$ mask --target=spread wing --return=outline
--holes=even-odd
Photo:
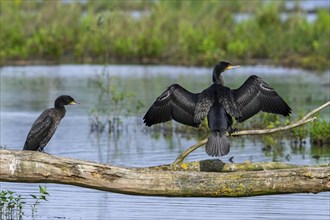
[[[247,79],[241,87],[237,89],[232,91],[235,101],[238,107],[241,112],[241,118],[236,118],[237,121],[240,122],[244,121],[251,117],[260,111],[271,113],[279,114],[284,116],[288,116],[291,112],[291,108],[287,104],[278,94],[278,93],[258,76],[252,75]]]
[[[209,88],[204,90],[198,97],[198,100],[196,104],[195,112],[194,117],[194,121],[195,123],[200,124],[208,114],[210,110],[210,109],[214,102],[214,98],[212,98],[213,93],[212,92],[210,88],[211,88],[210,86]]]
[[[188,91],[179,85],[177,84],[173,84],[166,89],[156,100],[146,113],[143,119],[144,123],[148,126],[152,126],[152,125],[168,121],[172,119],[183,124],[196,127],[200,124],[194,121],[194,113],[195,107],[197,103],[199,94],[195,94]]]
[[[224,85],[221,89],[221,93],[223,98],[222,97],[223,101],[222,102],[224,107],[226,111],[230,116],[234,117],[238,120],[240,120],[242,118],[242,114],[239,108],[231,91],[228,87],[224,87]]]
[[[45,112],[34,122],[34,123],[28,135],[24,146],[24,150],[38,150],[39,147],[43,148],[48,142],[52,136],[54,134],[50,134],[51,130],[52,131],[51,127],[53,120],[51,116],[44,116]]]

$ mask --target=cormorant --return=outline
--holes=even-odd
[[[198,127],[207,115],[208,126],[211,131],[205,149],[208,155],[213,156],[223,156],[229,153],[230,145],[225,133],[227,132],[231,133],[235,131],[232,127],[232,116],[239,122],[243,122],[260,111],[288,116],[291,112],[291,108],[286,103],[277,93],[277,92],[259,77],[255,75],[250,76],[238,89],[231,89],[225,86],[221,73],[225,71],[240,66],[234,66],[227,62],[221,61],[214,67],[213,74],[213,84],[209,87],[200,93],[192,93],[177,84],[171,85],[160,95],[146,113],[143,119],[145,125],[150,127],[152,125],[168,121],[172,119],[176,121],[189,126]]]
[[[65,115],[66,111],[64,105],[73,105],[78,103],[70,96],[66,95],[61,95],[56,99],[54,104],[54,108],[50,108],[45,110],[36,120],[33,124],[28,134],[23,150],[39,151],[42,152],[44,148],[51,138],[55,132],[61,120]]]

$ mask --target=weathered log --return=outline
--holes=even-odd
[[[309,167],[276,163],[261,163],[225,164],[218,160],[212,160],[187,163],[183,163],[175,166],[171,165],[165,165],[156,167],[138,168],[126,168],[74,159],[60,157],[38,152],[26,151],[0,150],[0,181],[13,182],[46,183],[55,183],[72,185],[119,193],[158,196],[208,196],[212,197],[231,196],[248,196],[272,194],[287,193],[315,193],[325,191],[330,191],[330,164]],[[272,168],[280,168],[273,171]]]

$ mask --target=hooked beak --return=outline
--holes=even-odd
[[[230,65],[225,69],[228,70],[236,68],[239,68],[241,66],[237,65],[237,66]]]
[[[71,105],[80,104],[80,103],[73,101],[72,101],[68,104]]]

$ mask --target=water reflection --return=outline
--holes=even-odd
[[[198,92],[211,83],[211,68],[191,68],[158,66],[110,66],[109,70],[112,75],[118,76],[119,83],[125,90],[136,94],[132,102],[125,103],[128,107],[134,109],[138,101],[145,104],[140,110],[120,117],[122,123],[118,131],[110,134],[106,133],[90,133],[88,110],[97,103],[97,88],[89,86],[88,82],[102,72],[103,66],[76,65],[57,66],[7,67],[1,69],[1,134],[0,145],[10,149],[22,149],[28,131],[31,125],[42,110],[53,105],[54,98],[61,94],[70,94],[80,102],[79,108],[68,108],[66,117],[62,121],[57,131],[45,149],[50,154],[124,166],[140,167],[171,163],[184,150],[205,136],[199,136],[192,130],[190,135],[177,133],[177,123],[169,123],[168,128],[160,126],[150,129],[142,125],[142,117],[146,109],[167,86],[175,82],[192,91]],[[330,193],[268,196],[245,198],[167,198],[121,195],[76,187],[52,184],[46,184],[50,193],[49,202],[41,204],[37,214],[40,219],[52,219],[56,218],[77,219],[112,219],[203,219],[206,215],[209,219],[230,218],[239,218],[243,215],[248,219],[262,218],[281,219],[328,219]],[[228,86],[234,88],[242,84],[249,74],[259,74],[282,95],[294,109],[299,108],[309,111],[329,99],[329,72],[318,75],[295,69],[261,67],[244,67],[224,76]],[[297,164],[316,164],[330,162],[329,146],[311,146],[309,138],[304,145],[299,146],[285,139],[268,149],[259,137],[230,137],[231,152],[221,159],[227,163],[232,156],[234,162],[256,161],[279,161]],[[1,190],[10,189],[27,197],[38,189],[38,184],[1,183]],[[209,158],[202,147],[191,154],[186,160],[200,160]],[[27,211],[27,219],[31,216]]]
[[[302,14],[302,13],[298,15],[295,13],[280,13],[280,15],[279,15],[282,22],[286,22],[287,21],[291,18],[294,18],[298,16],[305,17],[307,22],[311,23],[315,22],[318,17],[316,13],[306,13]],[[253,19],[254,19],[255,14],[247,13],[236,13],[234,16],[235,21],[238,23]]]

